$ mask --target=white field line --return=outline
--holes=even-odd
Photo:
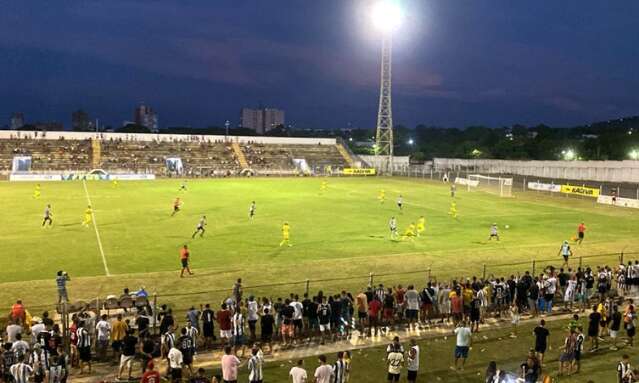
[[[92,221],[96,236],[99,250],[101,255],[102,260],[106,276],[110,276],[111,275],[109,271],[105,255],[102,244],[95,217],[93,206],[91,202],[85,180],[83,180],[83,185],[88,204],[91,208]]]

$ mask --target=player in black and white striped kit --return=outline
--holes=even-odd
[[[91,340],[90,335],[88,331],[85,327],[85,323],[81,321],[78,328],[76,332],[77,340],[77,347],[80,360],[80,374],[82,374],[84,370],[84,366],[87,365],[89,374],[91,373]]]
[[[10,367],[10,372],[14,382],[17,383],[28,383],[29,379],[32,374],[33,370],[31,366],[25,363],[25,355],[21,354],[18,358],[18,362]]]
[[[48,204],[45,209],[43,219],[42,226],[44,227],[48,221],[49,226],[53,225],[52,224],[52,217],[51,206],[52,205]]]
[[[249,208],[249,219],[252,221],[255,215],[256,209],[256,204],[253,200]]]
[[[203,236],[205,232],[205,226],[207,225],[207,221],[206,216],[203,215],[199,221],[195,231],[192,236],[193,240],[197,234],[200,233],[200,237],[204,237]]]
[[[341,351],[337,353],[337,359],[333,366],[333,383],[346,383],[346,369],[347,367],[344,361],[344,352]]]

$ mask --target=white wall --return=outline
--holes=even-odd
[[[435,171],[444,171],[462,168],[471,170],[478,173],[492,173],[511,174],[549,178],[606,182],[639,183],[639,161],[529,161],[466,159],[435,158],[433,162]]]
[[[80,140],[93,138],[97,138],[105,140],[116,139],[142,141],[152,141],[156,140],[163,141],[181,140],[212,141],[216,140],[221,141],[225,140],[225,135],[178,135],[172,134],[110,133],[80,132],[38,132],[7,130],[0,130],[0,139],[6,139],[18,137],[56,140],[61,138],[73,140]],[[267,144],[285,144],[289,145],[293,144],[314,145],[336,145],[336,139],[332,138],[306,138],[284,137],[244,136],[229,136],[228,139],[242,143],[250,141],[253,142]]]

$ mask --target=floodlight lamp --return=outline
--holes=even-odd
[[[381,0],[375,4],[372,10],[372,20],[375,27],[385,33],[389,33],[397,29],[401,23],[403,16],[402,11],[396,1],[388,0]]]

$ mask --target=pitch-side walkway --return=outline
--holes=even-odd
[[[402,343],[406,343],[409,339],[427,339],[444,338],[453,335],[453,324],[436,324],[412,330],[403,329],[398,331],[391,330],[375,337],[360,337],[356,330],[349,340],[331,342],[325,345],[320,345],[316,342],[308,344],[302,343],[293,348],[281,350],[279,346],[274,346],[273,354],[265,355],[265,362],[288,362],[292,367],[294,362],[299,359],[321,354],[332,355],[339,351],[362,349],[385,345],[390,343],[394,336],[399,336]],[[92,376],[81,377],[74,370],[72,376],[73,382],[91,383],[115,381],[118,366],[108,365],[103,363],[95,365]],[[195,358],[194,368],[203,367],[208,369],[218,366],[222,355],[221,350],[199,353]],[[490,317],[481,327],[481,331],[510,328],[512,326],[509,319],[499,320]],[[564,312],[552,314],[543,318],[547,321],[565,320],[571,318],[573,313]],[[540,318],[525,317],[520,321],[520,325],[536,323]],[[156,369],[159,364],[160,372],[164,373],[166,366],[165,361],[156,360]],[[140,366],[136,363],[134,367],[134,377],[139,376]],[[245,357],[251,354],[248,348]]]

